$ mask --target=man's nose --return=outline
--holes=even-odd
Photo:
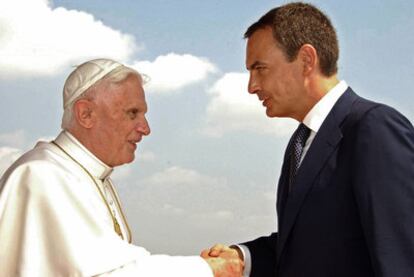
[[[259,87],[257,82],[250,74],[248,85],[248,91],[250,94],[254,94],[258,92],[256,91],[259,91]]]
[[[138,123],[136,127],[136,131],[146,136],[148,136],[150,133],[151,132],[149,124],[146,118],[145,118],[140,122]]]

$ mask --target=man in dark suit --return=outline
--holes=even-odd
[[[266,108],[266,114],[270,117],[290,117],[299,121],[300,125],[292,137],[287,148],[278,187],[277,206],[279,232],[237,246],[227,247],[219,244],[201,254],[207,256],[239,256],[245,261],[245,276],[260,277],[272,276],[285,277],[359,277],[382,276],[387,277],[414,276],[414,129],[410,122],[402,115],[388,106],[372,102],[359,97],[344,81],[339,81],[337,77],[338,44],[335,31],[328,18],[314,6],[302,3],[290,3],[270,11],[248,29],[245,35],[247,42],[246,66],[250,73],[248,93],[256,94]]]

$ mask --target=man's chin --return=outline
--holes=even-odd
[[[132,163],[134,161],[135,157],[136,156],[132,153],[129,157],[121,160],[114,165],[110,165],[113,167],[120,166],[126,164]]]
[[[266,113],[267,117],[274,118],[274,117],[278,117],[278,114],[271,110],[272,109],[267,108],[266,111]]]
[[[268,109],[267,107],[266,112],[267,117],[272,118],[288,118],[291,116],[289,116],[285,113],[280,111],[276,111],[269,108]]]
[[[135,155],[133,152],[130,157],[129,156],[129,160],[128,158],[125,163],[127,164],[133,162],[135,159]]]

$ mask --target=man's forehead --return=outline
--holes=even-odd
[[[248,38],[246,48],[246,67],[249,68],[266,63],[266,60],[270,58],[274,53],[281,51],[276,42],[273,36],[272,30],[270,27],[266,27],[257,30]]]
[[[109,84],[106,88],[102,89],[105,91],[98,92],[106,102],[113,102],[111,101],[120,102],[125,102],[125,104],[129,102],[145,101],[145,95],[144,90],[142,86],[139,82],[135,81],[127,80],[116,83]]]
[[[263,43],[261,41],[255,40],[250,40],[249,38],[249,40],[246,47],[246,59],[245,61],[247,70],[248,69],[253,68],[258,65],[263,64],[263,57],[266,51],[267,47],[264,47]]]

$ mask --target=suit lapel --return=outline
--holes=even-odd
[[[348,114],[353,103],[358,97],[349,87],[346,92],[340,97],[323,123],[312,143],[298,171],[289,196],[285,193],[286,187],[286,173],[281,175],[279,186],[281,185],[285,188],[278,189],[281,196],[277,199],[282,203],[278,203],[279,219],[279,234],[277,248],[277,260],[279,260],[287,239],[289,235],[302,205],[316,178],[325,165],[326,162],[335,149],[342,138],[342,133],[340,128],[341,124]],[[284,166],[288,163],[285,159]]]

